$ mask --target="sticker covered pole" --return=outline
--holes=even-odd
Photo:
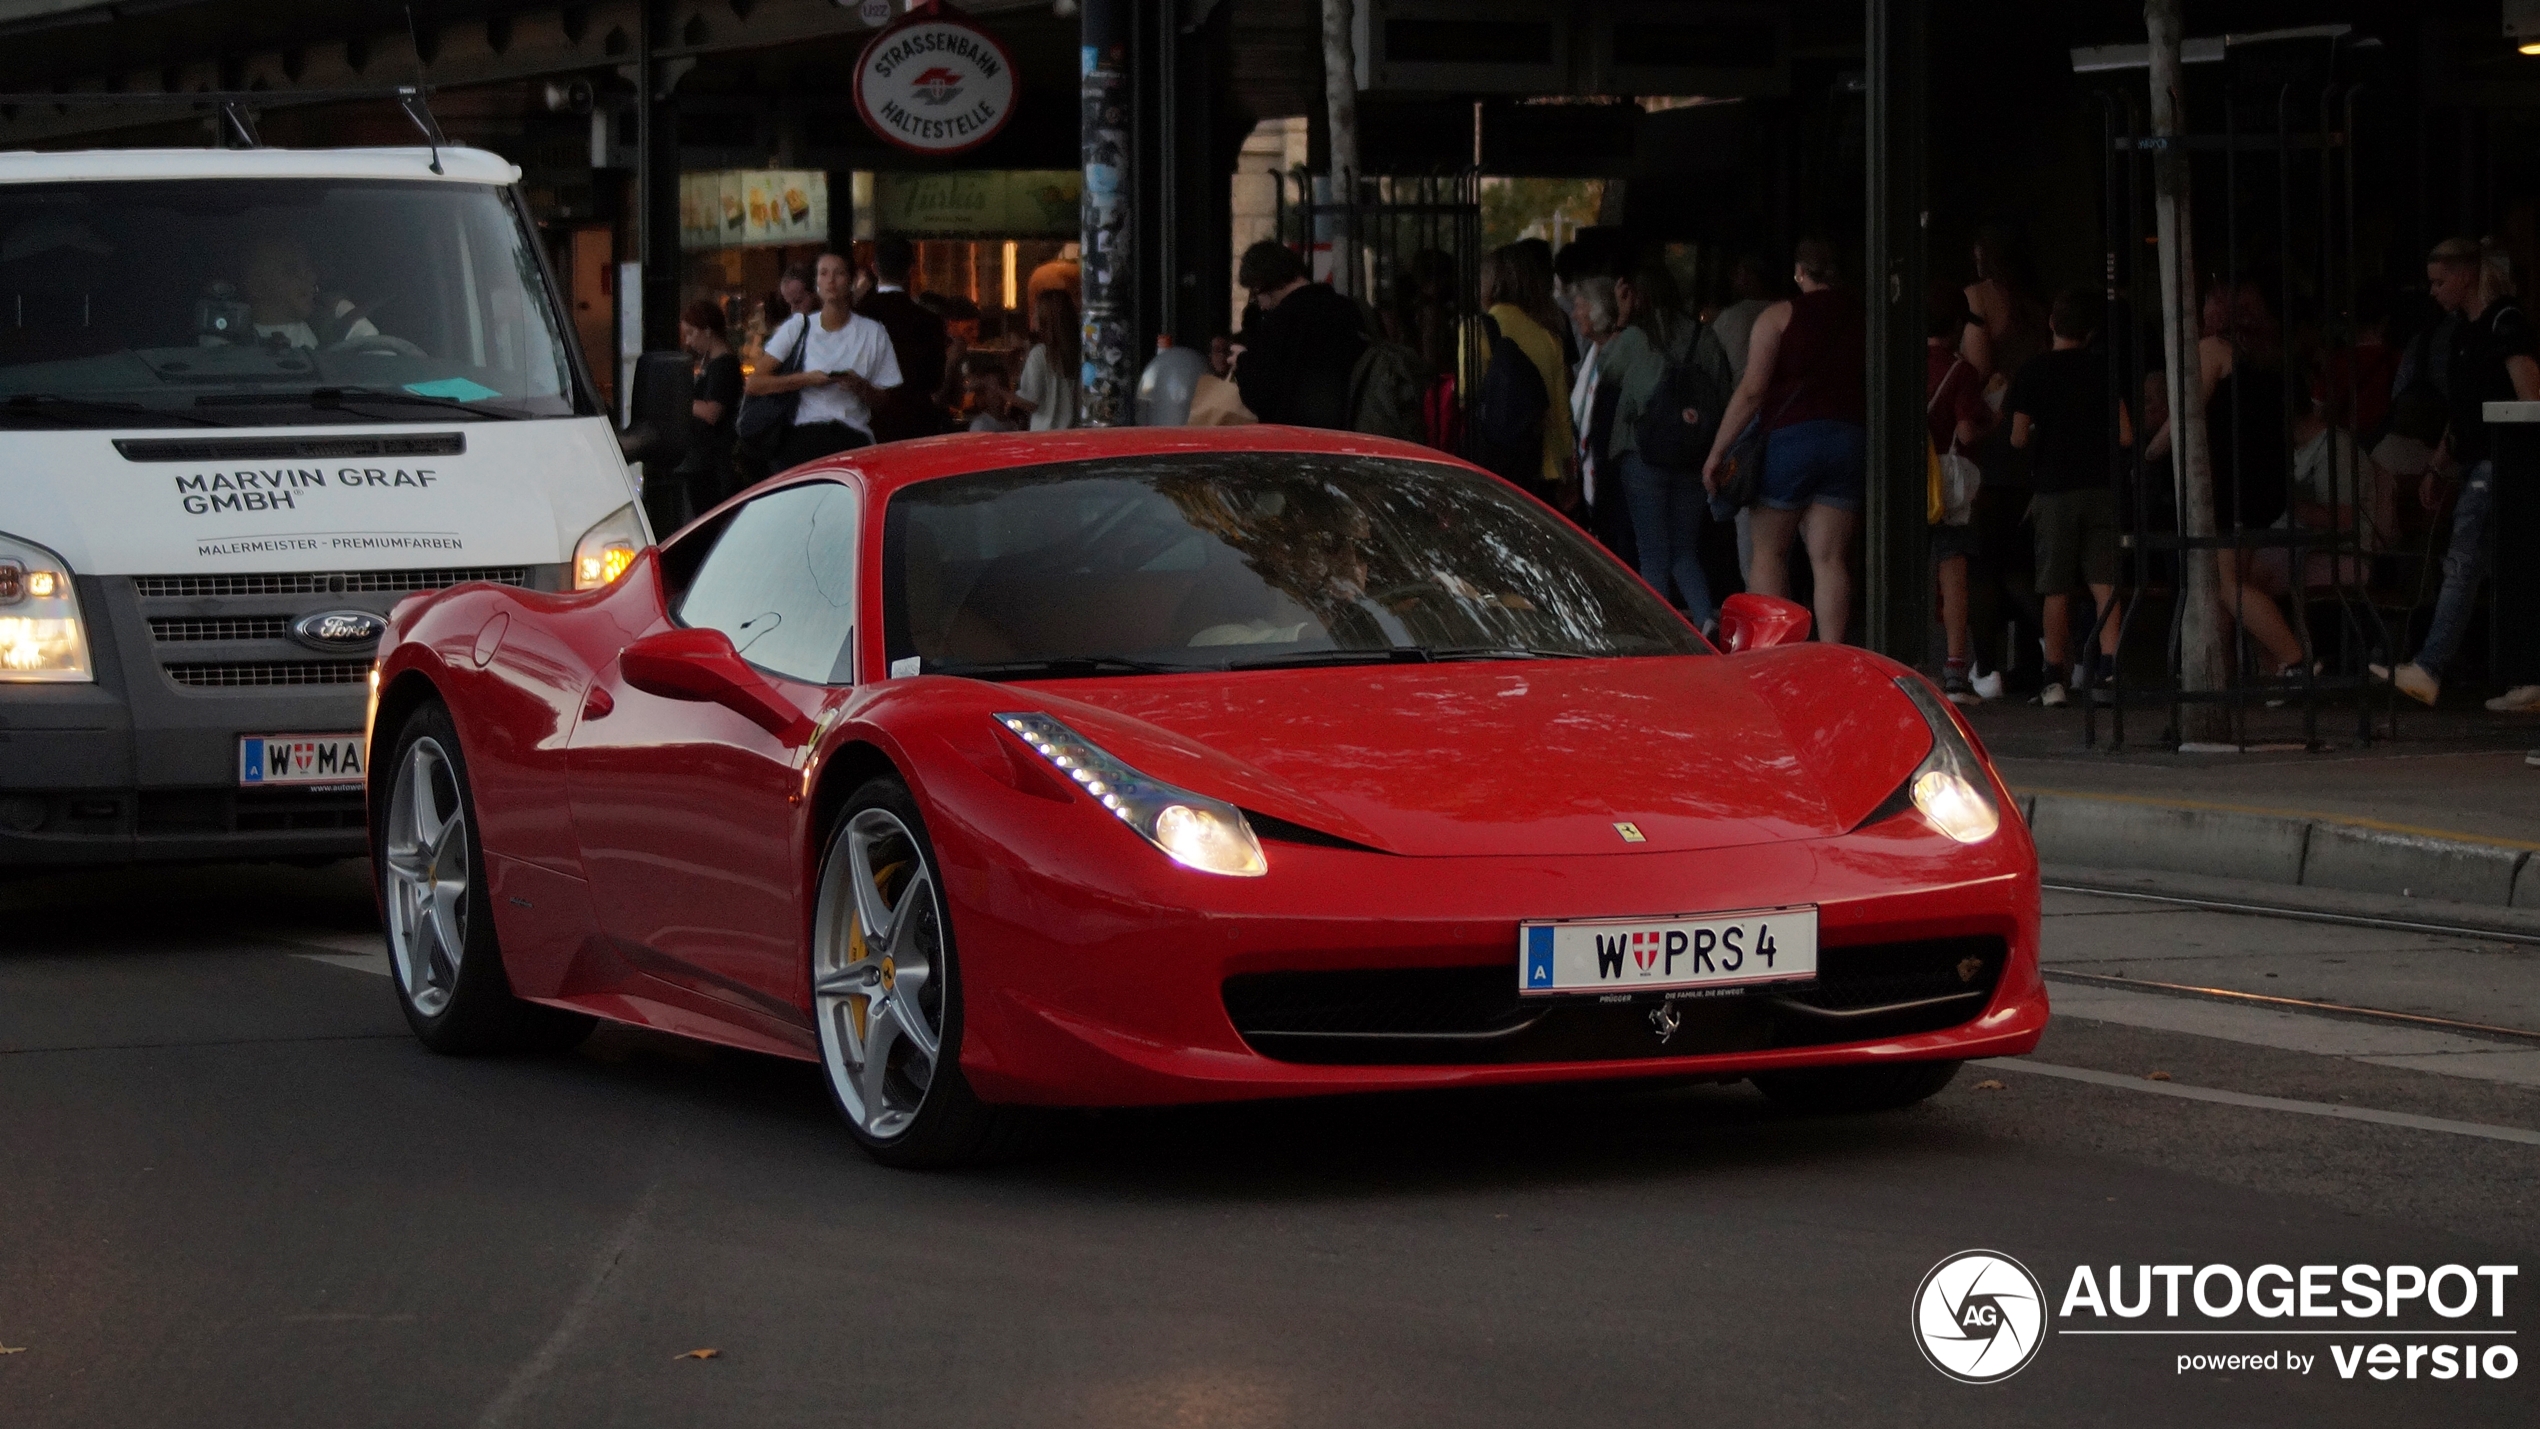
[[[1081,420],[1092,427],[1130,423],[1137,358],[1131,332],[1135,286],[1131,201],[1134,155],[1131,139],[1132,91],[1129,81],[1128,52],[1133,0],[1085,0],[1082,8],[1080,137],[1083,171],[1081,222],[1082,321]]]

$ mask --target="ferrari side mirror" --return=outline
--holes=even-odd
[[[1729,596],[1721,605],[1719,621],[1720,642],[1729,654],[1764,649],[1805,641],[1812,629],[1812,617],[1807,608],[1785,599],[1753,593],[1741,593]]]
[[[712,703],[728,708],[790,745],[808,738],[814,723],[776,691],[762,675],[741,659],[727,634],[709,627],[661,631],[636,641],[621,652],[620,664],[626,683],[633,688],[666,699]]]

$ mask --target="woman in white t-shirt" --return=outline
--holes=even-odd
[[[754,397],[799,393],[792,424],[771,465],[778,471],[872,442],[872,405],[878,394],[900,386],[903,381],[887,331],[880,323],[853,313],[850,303],[852,272],[845,258],[824,253],[815,268],[815,290],[822,303],[814,312],[793,317],[768,338],[764,351],[771,370],[748,375],[744,391]],[[798,348],[803,351],[799,372],[775,372],[793,359]]]
[[[1018,387],[1009,402],[1014,409],[1028,413],[1030,431],[1065,430],[1076,426],[1077,376],[1081,367],[1078,318],[1073,300],[1062,286],[1044,289],[1034,301],[1032,328],[1036,340],[1026,358]]]

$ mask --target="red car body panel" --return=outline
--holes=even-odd
[[[2035,852],[2006,792],[1988,767],[2003,826],[1989,841],[1960,846],[1908,811],[1864,824],[1932,747],[1928,727],[1893,684],[1904,668],[1860,650],[1811,644],[1730,656],[1452,663],[995,684],[936,675],[883,679],[881,519],[893,492],[945,474],[1090,458],[1236,449],[1446,460],[1430,449],[1346,434],[1242,428],[943,438],[871,448],[774,479],[842,481],[863,494],[859,684],[832,688],[767,677],[819,730],[809,747],[790,744],[730,708],[631,688],[616,657],[632,641],[668,628],[660,553],[648,551],[610,588],[568,596],[467,585],[404,602],[382,644],[380,740],[417,698],[437,695],[451,709],[469,770],[507,972],[521,996],[739,1047],[813,1058],[807,947],[826,820],[851,783],[887,768],[912,788],[934,847],[964,987],[963,1073],[988,1100],[1072,1105],[1147,1104],[1393,1088],[1655,1075],[1740,1075],[1772,1067],[2021,1054],[2045,1025]],[[1226,979],[1262,972],[1505,967],[1513,989],[1520,919],[1679,914],[1815,903],[1821,949],[1951,938],[1999,938],[2006,952],[1988,1004],[1945,1030],[1804,1046],[1525,1062],[1338,1064],[1273,1059],[1248,1043],[1228,1013]],[[1044,710],[1147,774],[1328,837],[1323,843],[1267,838],[1268,876],[1228,879],[1178,866],[1056,775],[991,716]],[[1622,844],[1616,822],[1633,822],[1647,842]]]

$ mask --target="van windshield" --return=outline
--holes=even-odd
[[[0,186],[0,425],[12,428],[377,423],[576,415],[583,407],[530,239],[497,187],[444,182],[207,179]]]

